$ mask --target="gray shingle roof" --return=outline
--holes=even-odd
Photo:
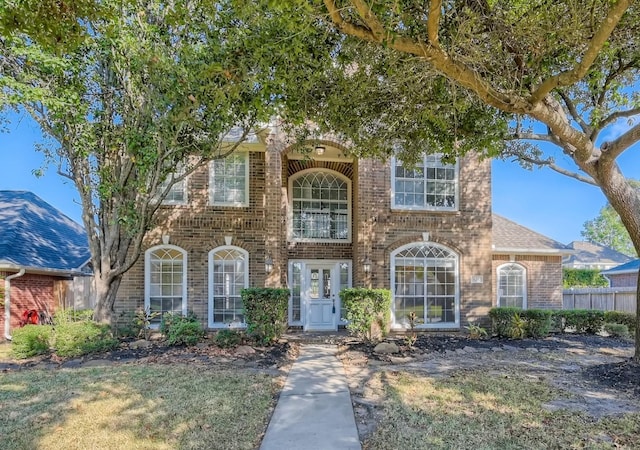
[[[551,253],[564,254],[571,253],[571,250],[561,243],[534,231],[496,214],[493,214],[493,227],[492,232],[494,252],[499,251],[517,253]]]
[[[617,251],[609,247],[596,244],[584,241],[574,241],[566,246],[573,249],[574,253],[567,260],[568,263],[578,262],[588,264],[598,263],[605,264],[622,264],[631,261],[633,258]]]
[[[615,267],[605,271],[602,271],[601,274],[606,275],[628,273],[636,273],[640,267],[640,259],[637,259]]]
[[[31,192],[23,191],[0,191],[0,266],[16,266],[35,269],[42,269],[68,272],[77,270],[88,261],[90,256],[86,233],[81,226]]]

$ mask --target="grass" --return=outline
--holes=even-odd
[[[265,429],[278,387],[272,377],[244,372],[240,369],[226,371],[186,366],[134,365],[121,365],[113,367],[48,370],[29,370],[5,373],[0,378],[0,429],[4,450],[34,448],[44,450],[57,449],[256,449]]]
[[[495,377],[479,371],[456,373],[449,378],[434,378],[402,372],[379,373],[373,383],[383,383],[386,398],[378,427],[365,443],[365,449],[508,449],[591,448],[640,448],[640,413],[630,414],[597,420],[578,412],[562,410],[552,412],[543,408],[543,404],[555,398],[568,396],[568,394],[554,389],[542,381],[536,381],[516,375]]]
[[[0,362],[10,361],[12,359],[11,350],[11,343],[7,341],[2,341],[4,342],[0,342]]]

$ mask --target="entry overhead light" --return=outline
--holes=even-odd
[[[325,147],[320,145],[316,145],[318,146],[315,146],[315,151],[317,155],[323,155],[325,151]]]

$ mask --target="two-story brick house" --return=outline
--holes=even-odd
[[[527,265],[507,256],[507,267],[523,270],[506,274],[504,263],[498,267],[492,261],[493,249],[490,162],[469,154],[452,165],[443,164],[437,156],[427,155],[415,168],[404,168],[401,162],[353,158],[342,144],[330,139],[315,141],[312,154],[301,154],[274,134],[245,144],[226,160],[216,160],[175,186],[161,210],[157,228],[149,233],[145,254],[122,282],[115,308],[130,311],[143,306],[155,311],[192,311],[211,329],[243,325],[240,289],[251,286],[288,287],[292,291],[289,307],[289,325],[307,330],[332,330],[343,324],[339,292],[344,287],[359,286],[391,289],[393,294],[392,320],[395,329],[407,326],[407,316],[412,310],[422,319],[424,328],[457,329],[471,320],[485,319],[489,309],[500,302],[499,297],[508,289],[527,289]],[[559,267],[550,280],[558,286],[556,297],[539,300],[543,307],[561,307],[561,255],[556,247],[547,256],[558,253],[550,265]],[[535,307],[537,302],[531,293],[523,306]],[[499,268],[505,273],[500,278],[495,275]],[[498,277],[504,285],[493,286]]]

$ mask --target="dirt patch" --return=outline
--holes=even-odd
[[[140,341],[122,342],[120,347],[112,351],[87,355],[77,358],[60,358],[55,355],[50,355],[31,358],[24,360],[8,360],[0,361],[0,370],[5,372],[19,370],[69,368],[100,365],[105,366],[120,364],[192,364],[251,368],[260,371],[271,371],[275,374],[287,369],[297,356],[299,351],[299,344],[283,341],[269,347],[245,347],[245,352],[237,352],[235,348],[223,349],[206,342],[190,347],[170,347],[161,342]]]
[[[375,428],[380,421],[384,395],[382,388],[374,384],[375,374],[384,371],[408,371],[432,377],[453,376],[457,373],[479,370],[498,377],[522,376],[533,381],[544,381],[566,393],[566,397],[558,398],[544,406],[549,410],[562,409],[581,411],[594,418],[640,411],[640,367],[632,362],[633,342],[600,336],[561,334],[542,339],[511,340],[494,338],[482,340],[469,339],[465,336],[450,334],[419,336],[414,345],[410,348],[403,337],[389,339],[398,345],[399,352],[389,355],[376,354],[372,346],[354,342],[345,341],[340,348],[339,356],[343,362],[352,394],[358,427],[361,439],[365,439]]]

